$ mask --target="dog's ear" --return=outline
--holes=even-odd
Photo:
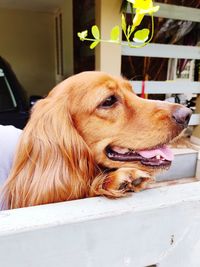
[[[90,182],[95,172],[93,158],[87,145],[74,127],[72,119],[68,107],[66,98],[58,95],[54,97],[50,94],[48,98],[38,101],[35,105],[30,120],[24,130],[20,140],[12,169],[9,177],[3,189],[3,206],[7,208],[16,208],[41,204],[56,202],[73,199],[82,198],[87,196]]]

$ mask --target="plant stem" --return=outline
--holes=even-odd
[[[153,15],[151,15],[152,27],[151,35],[150,39],[146,42],[145,42],[140,45],[132,45],[130,39],[130,38],[136,27],[133,27],[133,24],[131,30],[129,34],[125,33],[127,32],[123,30],[124,33],[126,38],[127,42],[122,42],[118,40],[118,41],[111,40],[97,39],[87,38],[83,38],[82,41],[90,41],[94,42],[95,41],[107,43],[113,43],[118,44],[124,46],[129,46],[131,48],[141,48],[147,45],[152,40],[154,33],[154,20]]]

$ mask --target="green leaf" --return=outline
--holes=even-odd
[[[121,25],[122,29],[126,34],[126,20],[124,14],[122,14],[121,19]]]
[[[86,29],[85,31],[79,32],[77,34],[81,41],[85,41],[84,40],[87,36],[88,35],[88,31]]]
[[[92,31],[91,29],[92,33],[93,37],[94,35],[94,38],[98,40],[99,38],[100,40],[100,34],[98,26],[94,25],[93,27],[92,25]]]
[[[98,45],[100,41],[98,40],[94,41],[90,46],[90,49],[93,49]]]
[[[150,33],[149,29],[145,28],[141,30],[139,30],[136,32],[135,32],[133,40],[136,42],[143,43],[147,40],[149,36],[149,31]]]
[[[111,31],[110,38],[112,41],[119,41],[119,37],[120,31],[118,24],[117,26],[113,27]]]

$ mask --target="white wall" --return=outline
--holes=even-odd
[[[19,80],[29,94],[46,94],[55,84],[55,52],[54,19],[53,14],[30,11],[26,10],[0,9],[1,40],[0,43],[0,55],[6,59],[10,63],[16,74]]]

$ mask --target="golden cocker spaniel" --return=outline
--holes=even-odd
[[[138,191],[144,188],[148,182],[151,182],[154,176],[159,170],[169,167],[173,158],[172,152],[166,145],[181,132],[187,125],[191,115],[191,111],[183,106],[159,101],[152,101],[143,99],[134,94],[130,83],[121,77],[114,77],[105,73],[104,72],[84,72],[73,76],[60,83],[52,90],[46,98],[37,102],[32,111],[31,117],[22,134],[11,172],[3,190],[3,206],[7,208],[16,208],[83,198],[87,197],[103,195],[114,198],[126,195],[128,191]]]

